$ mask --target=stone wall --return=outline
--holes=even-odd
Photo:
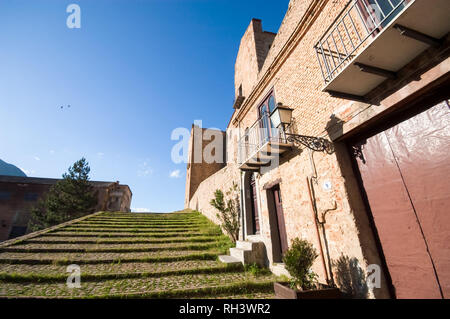
[[[211,206],[210,202],[214,197],[215,190],[220,189],[225,193],[233,184],[233,182],[239,184],[239,171],[236,164],[229,164],[204,180],[199,186],[197,190],[190,200],[187,208],[199,211],[215,223],[220,225],[220,222],[216,215],[218,213],[217,209]]]
[[[221,169],[225,166],[225,132],[209,129],[209,130],[200,128],[199,126],[193,125],[191,131],[189,143],[188,159],[186,179],[185,204],[185,208],[189,208],[191,199],[197,190],[201,182]],[[206,163],[204,156],[206,151],[207,154],[217,152],[218,157],[217,160],[212,159]],[[211,150],[211,145],[216,141],[220,142],[216,145],[221,149]]]

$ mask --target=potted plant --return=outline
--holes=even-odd
[[[319,283],[317,274],[312,271],[311,268],[315,260],[318,256],[316,251],[312,244],[305,240],[297,238],[292,241],[291,247],[286,252],[283,258],[283,261],[287,270],[291,276],[290,282],[278,282],[274,283],[274,288],[276,296],[283,299],[325,299],[340,298],[340,292],[338,288],[331,287],[324,284]]]

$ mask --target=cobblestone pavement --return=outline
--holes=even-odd
[[[231,244],[228,238],[221,233],[220,229],[197,212],[185,211],[167,214],[101,213],[30,238],[20,239],[6,246],[0,248],[0,297],[40,297],[77,298],[81,297],[108,298],[246,298],[258,299],[274,298],[273,291],[274,276],[266,271],[256,275],[245,271],[242,266],[228,266],[217,261],[217,255],[226,253]],[[70,288],[67,284],[69,274],[67,265],[78,265],[80,269],[80,288]]]

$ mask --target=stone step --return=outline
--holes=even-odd
[[[290,278],[291,277],[288,271],[286,270],[285,265],[284,263],[274,263],[271,268],[272,273],[276,275],[276,276],[280,276],[282,275],[286,276]]]
[[[241,264],[241,261],[234,257],[227,255],[219,255],[219,257],[218,257],[220,262],[230,265],[234,265]]]
[[[230,248],[230,255],[238,259],[244,264],[251,264],[255,263],[261,266],[264,266],[265,251],[265,247],[263,242],[238,241],[236,248]]]
[[[248,255],[252,252],[251,251],[245,250],[238,248],[230,248],[230,255],[243,263],[245,263],[246,259],[246,255]],[[248,260],[248,257],[247,258]]]
[[[236,244],[236,248],[242,249],[245,250],[252,250],[253,248],[253,243],[248,241],[237,241]]]

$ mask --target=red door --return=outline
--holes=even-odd
[[[435,298],[450,297],[450,213],[449,209],[450,205],[450,115],[448,102],[445,101],[380,133],[353,145],[353,154],[359,169],[362,184],[373,218],[374,223],[396,294],[397,298]]]
[[[280,242],[280,246],[281,255],[283,256],[286,251],[288,250],[288,246],[285,220],[282,205],[282,199],[280,191],[279,185],[278,185],[271,189],[274,197],[274,203],[276,214],[277,225]]]

